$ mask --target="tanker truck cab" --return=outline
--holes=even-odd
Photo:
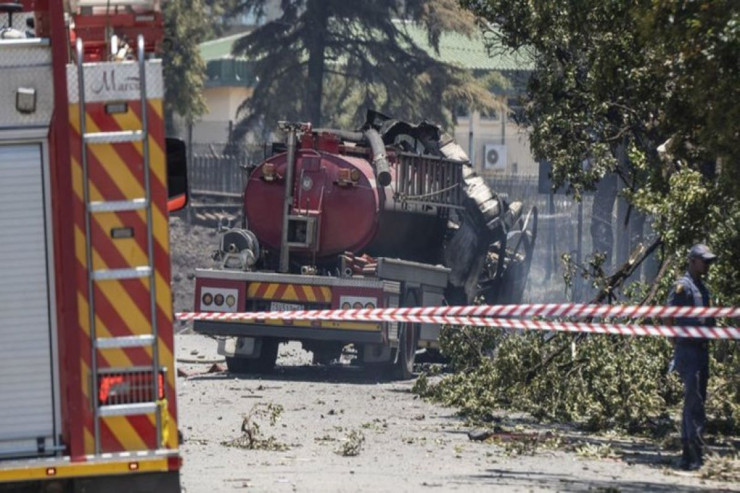
[[[312,128],[310,124],[281,122],[279,126],[286,140],[273,145],[274,154],[252,170],[243,193],[244,226],[223,233],[217,256],[218,269],[196,269],[194,311],[215,313],[219,315],[194,319],[194,331],[219,338],[219,352],[225,356],[229,371],[240,373],[270,371],[274,366],[281,341],[300,341],[319,364],[338,359],[345,345],[354,345],[360,364],[388,369],[398,378],[411,378],[417,353],[425,347],[438,347],[439,325],[430,323],[369,322],[356,315],[338,321],[307,317],[293,320],[272,318],[240,319],[230,313],[440,306],[454,300],[469,303],[482,292],[477,290],[489,254],[501,262],[496,279],[488,279],[482,290],[501,289],[505,264],[514,265],[518,260],[506,256],[505,241],[508,231],[505,206],[473,172],[462,150],[426,122],[415,127],[370,111],[367,123],[357,131]]]

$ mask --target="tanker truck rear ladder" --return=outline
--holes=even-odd
[[[86,99],[85,68],[95,64],[85,64],[82,38],[76,39],[77,71],[79,102],[83,194],[85,206],[85,248],[89,297],[88,310],[91,344],[91,396],[93,407],[95,453],[101,453],[100,434],[101,417],[154,414],[156,422],[156,444],[162,443],[162,424],[157,401],[162,392],[159,374],[159,361],[157,336],[155,271],[153,261],[153,225],[150,178],[149,137],[147,114],[146,64],[143,35],[137,37],[137,48],[140,98],[142,107],[141,118],[142,128],[137,130],[98,132],[86,132]],[[117,144],[141,141],[143,148],[143,168],[145,197],[122,201],[91,201],[90,182],[88,164],[88,146],[99,144]],[[150,317],[151,334],[102,338],[97,336],[96,324],[95,285],[112,280],[147,278],[149,283]],[[147,264],[130,268],[106,269],[94,269],[91,227],[91,218],[93,214],[145,210],[146,217]],[[99,394],[100,378],[106,376],[98,370],[98,350],[119,349],[117,348],[148,347],[152,350],[151,389],[141,388],[136,391],[144,402],[150,398],[149,402],[121,403],[102,405]],[[120,235],[134,234],[122,228]],[[144,378],[142,386],[147,384]]]

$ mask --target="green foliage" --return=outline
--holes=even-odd
[[[709,456],[701,472],[701,477],[705,479],[724,481],[737,484],[740,480],[740,457],[737,453],[732,456],[720,457],[722,456]]]
[[[620,292],[632,302],[662,303],[675,279],[683,273],[689,246],[698,241],[706,241],[719,257],[707,276],[714,304],[734,307],[740,303],[740,151],[737,140],[740,133],[740,6],[732,0],[703,0],[691,2],[618,0],[607,2],[488,0],[460,0],[461,5],[478,15],[491,43],[530,50],[537,66],[524,99],[524,117],[531,127],[531,145],[536,158],[551,161],[555,186],[568,181],[576,197],[610,173],[618,174],[628,203],[650,217],[662,244],[663,276],[652,286],[635,283]],[[434,385],[422,379],[417,391],[456,406],[472,418],[484,418],[495,406],[509,406],[548,419],[575,420],[593,428],[618,427],[634,430],[649,428],[652,419],[674,410],[681,397],[678,379],[666,370],[672,352],[666,339],[495,332],[495,342],[470,340],[473,329],[467,328],[443,338],[443,351],[450,354],[459,372]],[[738,348],[736,342],[714,342],[707,412],[713,425],[726,432],[739,432]],[[604,286],[603,258],[591,256],[587,266],[578,266],[565,254],[566,284],[577,275],[590,278],[595,289]],[[470,359],[472,355],[492,353],[497,357]]]
[[[248,413],[244,415],[241,427],[242,435],[234,439],[222,442],[222,445],[240,448],[279,451],[283,451],[289,448],[287,445],[280,442],[273,436],[265,437],[262,431],[261,426],[258,420],[268,419],[270,426],[274,426],[280,418],[284,409],[282,405],[262,402],[254,405]]]
[[[566,0],[542,2],[521,2],[517,0],[461,0],[461,4],[479,16],[491,42],[517,49],[530,49],[537,68],[529,83],[524,103],[524,116],[532,128],[531,141],[535,156],[552,162],[554,184],[569,183],[577,197],[609,173],[618,173],[629,202],[652,217],[656,231],[665,243],[662,258],[681,257],[692,243],[703,240],[720,253],[718,269],[724,274],[714,287],[721,300],[739,299],[740,265],[732,259],[740,250],[740,145],[740,67],[737,55],[740,51],[740,5],[733,0],[706,0],[691,2],[618,0],[607,2],[573,2]]]
[[[597,252],[592,255],[586,257],[586,265],[579,265],[570,253],[563,253],[561,256],[561,262],[563,266],[563,278],[566,286],[566,290],[572,288],[574,280],[577,276],[590,281],[593,288],[597,290],[604,289],[606,282],[606,274],[604,270],[604,265],[606,261],[606,255],[601,252]]]
[[[574,422],[590,430],[619,429],[634,432],[662,434],[666,431],[660,423],[671,414],[677,415],[682,398],[682,386],[676,374],[667,372],[673,351],[671,341],[665,338],[594,335],[590,336],[539,332],[517,332],[470,327],[459,329],[444,328],[440,342],[442,350],[457,371],[432,384],[424,374],[416,382],[413,392],[459,409],[461,414],[475,421],[488,421],[494,409],[507,408],[528,412],[538,419]],[[740,352],[734,343],[724,341],[713,345],[709,396],[707,408],[712,430],[727,433],[740,433],[740,379],[736,373]]]
[[[364,434],[359,430],[349,430],[340,447],[336,449],[335,453],[347,457],[351,457],[359,455],[365,440]]]
[[[740,349],[736,341],[718,341],[713,343],[712,358],[710,369],[710,380],[708,386],[708,394],[707,413],[715,418],[710,422],[712,431],[727,434],[740,433],[740,371]]]
[[[165,112],[171,125],[171,114],[178,113],[190,124],[207,110],[202,93],[205,75],[205,64],[200,55],[198,44],[204,40],[208,32],[206,9],[202,0],[171,0],[163,4],[163,14],[165,21],[165,47],[163,51],[163,71],[165,83]]]
[[[609,443],[603,444],[598,444],[586,443],[576,447],[576,452],[578,456],[586,458],[608,458],[612,459],[620,457],[620,452],[615,451]]]
[[[601,429],[614,426],[629,429],[643,428],[668,403],[676,403],[677,384],[667,373],[671,350],[670,345],[665,339],[641,338],[631,339],[614,336],[596,336],[582,337],[564,334],[498,332],[496,354],[493,359],[484,359],[477,366],[443,380],[429,395],[440,397],[449,404],[460,407],[465,414],[475,418],[482,418],[493,409],[503,405],[529,412],[540,418],[579,422],[592,429]],[[468,357],[470,350],[462,337],[447,337],[442,347],[446,354],[450,354],[453,363]]]
[[[461,106],[492,110],[500,105],[469,71],[443,64],[417,45],[400,19],[411,19],[427,28],[429,44],[437,50],[441,33],[452,30],[466,34],[472,33],[475,27],[473,16],[451,0],[436,1],[420,0],[401,2],[386,0],[371,2],[349,2],[338,0],[300,0],[283,3],[283,16],[258,28],[234,43],[234,54],[254,60],[254,72],[258,80],[251,97],[244,101],[239,110],[241,119],[233,134],[237,140],[263,123],[271,130],[277,120],[311,121],[315,126],[353,128],[362,123],[367,109],[372,108],[409,121],[430,120],[449,127],[453,120],[452,108]],[[264,6],[266,0],[246,0],[240,7],[250,10]]]

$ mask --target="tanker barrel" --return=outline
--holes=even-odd
[[[385,151],[385,145],[378,131],[372,128],[368,128],[363,132],[370,145],[373,153],[373,161],[372,163],[375,170],[376,178],[379,185],[384,187],[389,185],[392,179],[389,165]]]

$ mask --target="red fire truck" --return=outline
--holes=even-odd
[[[178,445],[168,231],[168,206],[184,202],[184,146],[164,137],[162,68],[156,55],[164,35],[159,7],[145,0],[23,0],[19,3],[0,3],[0,330],[0,491],[180,491]],[[168,200],[180,191],[179,200]]]

